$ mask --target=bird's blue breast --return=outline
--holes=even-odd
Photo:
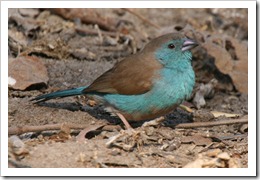
[[[189,97],[192,91],[195,81],[195,76],[192,67],[188,61],[184,66],[185,71],[181,71],[177,69],[173,69],[165,68],[161,69],[159,73],[159,78],[155,79],[153,83],[152,89],[146,93],[138,95],[131,95],[109,94],[105,94],[101,97],[104,102],[116,109],[127,114],[131,114],[133,120],[136,119],[142,119],[146,117],[156,117],[164,113],[160,113],[169,110],[178,105],[184,100]]]

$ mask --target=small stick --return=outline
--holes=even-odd
[[[101,45],[103,42],[103,37],[98,25],[96,24],[95,23],[94,27],[97,31],[97,32],[99,39]]]
[[[230,120],[225,120],[210,122],[200,122],[190,123],[186,123],[174,125],[168,125],[166,126],[177,128],[192,128],[203,127],[207,127],[223,125],[227,125],[240,123],[243,124],[248,123],[248,119],[228,119]]]
[[[122,9],[127,11],[132,14],[136,16],[145,22],[154,27],[158,29],[160,29],[160,27],[154,23],[150,21],[149,20],[138,13],[128,8],[122,8]]]
[[[51,124],[36,126],[27,126],[9,127],[8,130],[8,134],[10,135],[14,135],[14,134],[18,135],[29,132],[37,132],[51,130],[59,130],[64,126],[66,126],[71,129],[83,129],[90,126],[89,124],[82,124],[66,123],[62,123],[60,124]]]
[[[182,104],[178,106],[180,107],[180,108],[190,113],[191,113],[195,112],[190,108],[189,107]]]
[[[162,117],[157,118],[153,120],[145,122],[142,126],[142,127],[153,126],[159,125],[159,124],[165,120],[165,119],[162,115]]]
[[[60,130],[64,125],[70,128],[71,129],[83,129],[90,126],[88,125],[90,124],[82,124],[66,123],[62,123],[60,124],[56,124],[36,126],[27,126],[9,127],[8,130],[8,134],[10,135],[14,135],[14,134],[18,135],[29,132],[37,132],[51,130]],[[211,122],[202,122],[190,123],[186,123],[174,125],[167,125],[168,127],[181,128],[188,128],[207,127],[223,125],[237,124],[238,123],[244,124],[248,123],[248,119],[232,119],[230,120],[226,120]],[[115,129],[117,129],[120,127],[116,126],[115,125]]]
[[[86,35],[98,35],[98,32],[95,30],[91,30],[86,28],[76,27],[75,26],[75,30],[79,33]],[[104,35],[107,35],[113,37],[115,37],[119,34],[121,33],[115,32],[102,31],[100,32]]]

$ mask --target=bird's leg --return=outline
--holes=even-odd
[[[115,114],[121,119],[121,120],[124,124],[127,130],[128,129],[133,129],[126,119],[122,114],[118,113]]]

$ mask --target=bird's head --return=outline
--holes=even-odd
[[[183,35],[178,33],[170,33],[172,34],[167,34],[159,37],[153,40],[148,44],[147,45],[144,50],[145,51],[148,49],[152,50],[152,52],[155,52],[154,55],[157,61],[158,60],[163,66],[167,67],[171,67],[174,66],[183,62],[190,62],[192,57],[190,50],[198,45],[194,40],[189,39]]]

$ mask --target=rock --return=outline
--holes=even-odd
[[[81,60],[85,59],[94,60],[96,59],[97,55],[95,54],[83,47],[83,48],[73,50],[72,55],[73,56],[76,58],[80,59]]]
[[[11,88],[18,90],[24,90],[29,87],[35,85],[41,85],[46,86],[49,79],[47,70],[45,66],[37,57],[27,56],[20,56],[22,57],[13,58],[9,59],[8,70],[8,86]]]
[[[14,135],[10,137],[9,140],[9,146],[10,146],[12,150],[12,154],[13,153],[18,156],[24,155],[29,153],[29,151],[24,143],[18,136]]]
[[[27,46],[28,43],[26,37],[23,32],[16,31],[15,29],[8,29],[8,43],[9,51],[15,56],[19,55]]]
[[[230,157],[227,152],[223,152],[219,154],[218,153],[217,157],[224,160],[229,160],[230,158]]]
[[[196,107],[197,109],[201,109],[200,108],[205,106],[206,105],[206,101],[205,98],[212,98],[214,96],[215,90],[215,86],[216,86],[218,82],[215,78],[213,79],[209,82],[210,83],[204,84],[203,83],[199,85],[200,86],[196,88],[196,92],[193,99],[193,103]]]

